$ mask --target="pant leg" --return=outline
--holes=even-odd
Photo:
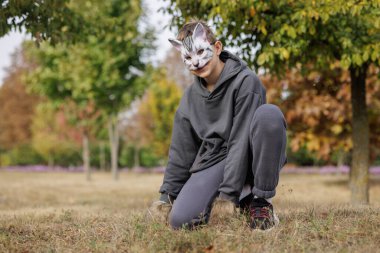
[[[252,193],[258,197],[265,198],[272,198],[275,194],[279,179],[279,173],[281,169],[286,162],[286,123],[283,114],[277,106],[269,104],[264,104],[258,108],[253,117],[250,126],[250,132],[249,137],[250,147],[252,151],[252,164],[253,184]]]
[[[169,217],[169,222],[172,227],[176,229],[180,228],[184,226],[192,227],[203,223],[207,223],[211,209],[212,202],[218,195],[218,189],[223,179],[223,175],[225,163],[225,159],[206,169],[192,174],[181,190],[174,203]]]

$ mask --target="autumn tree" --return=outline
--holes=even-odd
[[[89,100],[84,103],[75,103],[78,102],[68,97],[63,104],[60,104],[59,109],[65,114],[61,116],[61,121],[63,120],[70,125],[75,127],[81,134],[82,144],[82,157],[84,170],[86,174],[86,178],[88,181],[91,180],[90,152],[90,140],[93,139],[103,126],[105,121],[101,111],[98,109],[96,107],[93,100]]]
[[[220,2],[209,0],[195,1],[171,0],[172,5],[166,10],[174,16],[174,24],[180,26],[191,17],[196,16],[213,22],[222,41],[227,45],[239,47],[241,56],[253,64],[256,68],[260,67],[273,73],[284,74],[286,69],[300,64],[305,71],[310,66],[316,69],[329,69],[331,65],[338,61],[341,67],[350,71],[352,112],[352,138],[353,144],[351,172],[350,176],[351,200],[352,204],[367,204],[369,200],[368,180],[369,176],[369,131],[365,84],[368,69],[371,64],[380,65],[380,21],[379,17],[380,1],[358,1],[354,0],[304,1],[283,0],[275,1],[228,1]]]
[[[165,160],[167,157],[171,139],[172,127],[174,119],[174,115],[179,103],[182,91],[178,86],[179,85],[169,79],[166,70],[163,68],[158,68],[154,73],[152,77],[151,84],[140,101],[139,102],[137,109],[130,121],[132,123],[128,125],[125,131],[128,140],[131,140],[139,148],[143,147],[143,146],[152,148],[155,154]]]
[[[146,73],[147,80],[151,85],[146,91],[143,97],[128,111],[133,117],[127,121],[123,134],[126,139],[133,143],[135,150],[135,161],[138,161],[138,150],[144,147],[149,147],[159,157],[163,160],[167,159],[167,154],[170,143],[172,124],[174,113],[173,108],[176,104],[183,91],[193,83],[193,76],[184,65],[181,56],[174,50],[170,50],[164,59],[159,63],[159,67],[152,71],[154,73]],[[163,101],[164,97],[163,94],[168,94],[167,101]],[[135,162],[135,166],[139,165]]]
[[[14,148],[20,145],[29,143],[32,136],[31,127],[31,123],[34,115],[35,107],[38,104],[39,100],[38,96],[31,94],[27,92],[23,78],[23,75],[33,69],[33,64],[25,59],[24,48],[20,47],[12,56],[12,64],[7,70],[7,75],[0,89],[0,149],[9,149]]]
[[[41,103],[37,106],[35,115],[31,127],[33,135],[32,138],[32,147],[49,163],[47,164],[51,167],[57,164],[62,164],[63,159],[74,156],[76,155],[76,151],[80,149],[82,132],[78,129],[69,124],[66,116],[62,108],[57,108],[53,103],[46,101]],[[65,165],[76,165],[77,159],[69,159],[72,161],[65,161]]]
[[[290,148],[295,152],[304,147],[319,158],[330,162],[334,153],[338,156],[338,164],[342,164],[345,156],[352,148],[352,141],[350,137],[352,133],[351,117],[352,117],[351,109],[350,76],[348,71],[341,69],[337,63],[331,71],[313,71],[303,76],[300,69],[294,68],[287,71],[283,79],[267,74],[261,77],[264,84],[267,89],[267,96],[268,102],[276,104],[281,108],[285,115],[288,125],[288,132],[290,139]],[[367,99],[369,107],[369,122],[372,130],[370,136],[370,157],[372,162],[380,154],[379,150],[380,144],[379,131],[380,127],[379,123],[380,111],[379,102],[380,88],[377,77],[379,73],[379,68],[372,67],[368,70],[367,91]]]
[[[170,50],[165,58],[161,63],[160,66],[165,69],[167,74],[167,78],[171,80],[177,84],[183,90],[190,86],[193,82],[194,77],[188,69],[189,68],[186,68],[180,55],[176,50]]]

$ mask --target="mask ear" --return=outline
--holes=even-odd
[[[171,44],[179,51],[181,51],[182,46],[182,42],[178,40],[174,39],[168,39]]]
[[[207,42],[207,37],[206,32],[202,24],[200,23],[198,23],[195,28],[192,37],[193,35],[193,38],[194,42],[197,38]]]

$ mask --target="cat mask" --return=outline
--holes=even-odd
[[[195,70],[203,68],[211,59],[213,56],[213,50],[212,45],[207,39],[206,31],[201,23],[198,23],[195,28],[192,36],[188,36],[182,41],[175,39],[169,39],[170,43],[179,51],[181,52],[181,56],[185,64],[190,71]]]

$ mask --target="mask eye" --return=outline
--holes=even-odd
[[[184,58],[187,60],[191,60],[191,57],[188,55],[187,54]]]
[[[204,50],[205,49],[201,49],[197,51],[197,55],[199,55],[203,54]]]

